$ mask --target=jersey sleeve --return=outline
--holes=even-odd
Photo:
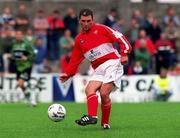
[[[126,38],[123,34],[117,31],[110,28],[111,27],[103,26],[103,30],[105,31],[105,35],[106,35],[114,42],[118,43],[120,47],[120,55],[124,56],[130,54],[130,53],[132,49],[131,45],[130,44]]]
[[[70,61],[66,70],[65,73],[70,77],[74,75],[75,75],[76,71],[77,72],[79,64],[83,61],[81,60],[84,60],[84,56],[80,48],[77,40],[75,40],[75,43],[72,49],[72,53],[71,56]]]
[[[26,49],[28,53],[27,57],[28,55],[28,60],[33,61],[34,60],[36,56],[35,51],[31,43],[27,41],[25,41],[26,45]]]

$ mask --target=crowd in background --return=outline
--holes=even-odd
[[[66,9],[66,14],[63,18],[59,9],[55,9],[49,14],[45,14],[44,9],[39,8],[36,12],[34,19],[30,20],[30,16],[27,12],[27,8],[24,4],[20,4],[16,13],[9,7],[5,7],[2,14],[0,16],[0,74],[7,73],[12,73],[14,72],[12,64],[8,59],[15,37],[15,30],[21,30],[24,34],[24,38],[31,42],[36,52],[36,58],[34,62],[33,69],[33,73],[40,73],[63,72],[69,61],[75,37],[79,31],[79,27],[77,15],[73,9],[71,8]],[[175,9],[173,7],[169,7],[161,16],[161,18],[157,18],[155,11],[150,11],[143,15],[142,16],[141,11],[137,9],[133,11],[129,24],[117,10],[112,8],[110,11],[101,23],[106,25],[124,34],[130,42],[133,48],[132,54],[130,55],[130,59],[124,70],[126,75],[137,74],[158,74],[162,67],[169,69],[170,73],[175,74],[180,74],[180,20],[176,13]],[[86,61],[80,66],[84,66],[79,69],[81,74],[85,75],[91,72],[87,69],[90,68]],[[118,45],[116,43],[115,45],[119,51],[120,50]]]

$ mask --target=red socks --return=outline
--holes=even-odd
[[[102,115],[101,120],[101,124],[109,124],[109,120],[111,108],[111,100],[108,100],[110,101],[104,104],[102,102],[101,107]]]
[[[98,102],[98,97],[94,92],[92,95],[91,93],[88,97],[87,95],[87,103],[88,111],[88,115],[96,117],[97,116]]]
[[[88,96],[87,97],[87,103],[88,111],[88,115],[96,117],[97,116],[98,102],[98,96],[94,93]],[[109,120],[111,108],[111,100],[108,101],[108,102],[104,104],[102,102],[101,107],[102,115],[101,120],[101,124],[109,124]]]

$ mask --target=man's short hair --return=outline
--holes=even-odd
[[[86,9],[82,9],[79,14],[79,18],[80,20],[81,16],[89,16],[89,14],[92,18],[93,20],[93,14],[92,10],[91,10],[87,8]]]
[[[116,8],[112,8],[111,7],[110,12],[117,12],[117,9]]]
[[[54,9],[56,10],[53,10],[54,15],[55,14],[59,14],[60,13],[58,9]]]

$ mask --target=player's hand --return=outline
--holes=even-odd
[[[12,55],[10,54],[4,54],[4,58],[7,59],[11,59],[12,57]]]
[[[120,60],[121,64],[124,65],[128,63],[128,56],[122,56]]]
[[[65,73],[61,74],[60,74],[59,78],[61,81],[63,83],[69,79],[68,75]]]
[[[28,57],[23,55],[21,58],[21,60],[25,60],[24,61],[28,59]]]

